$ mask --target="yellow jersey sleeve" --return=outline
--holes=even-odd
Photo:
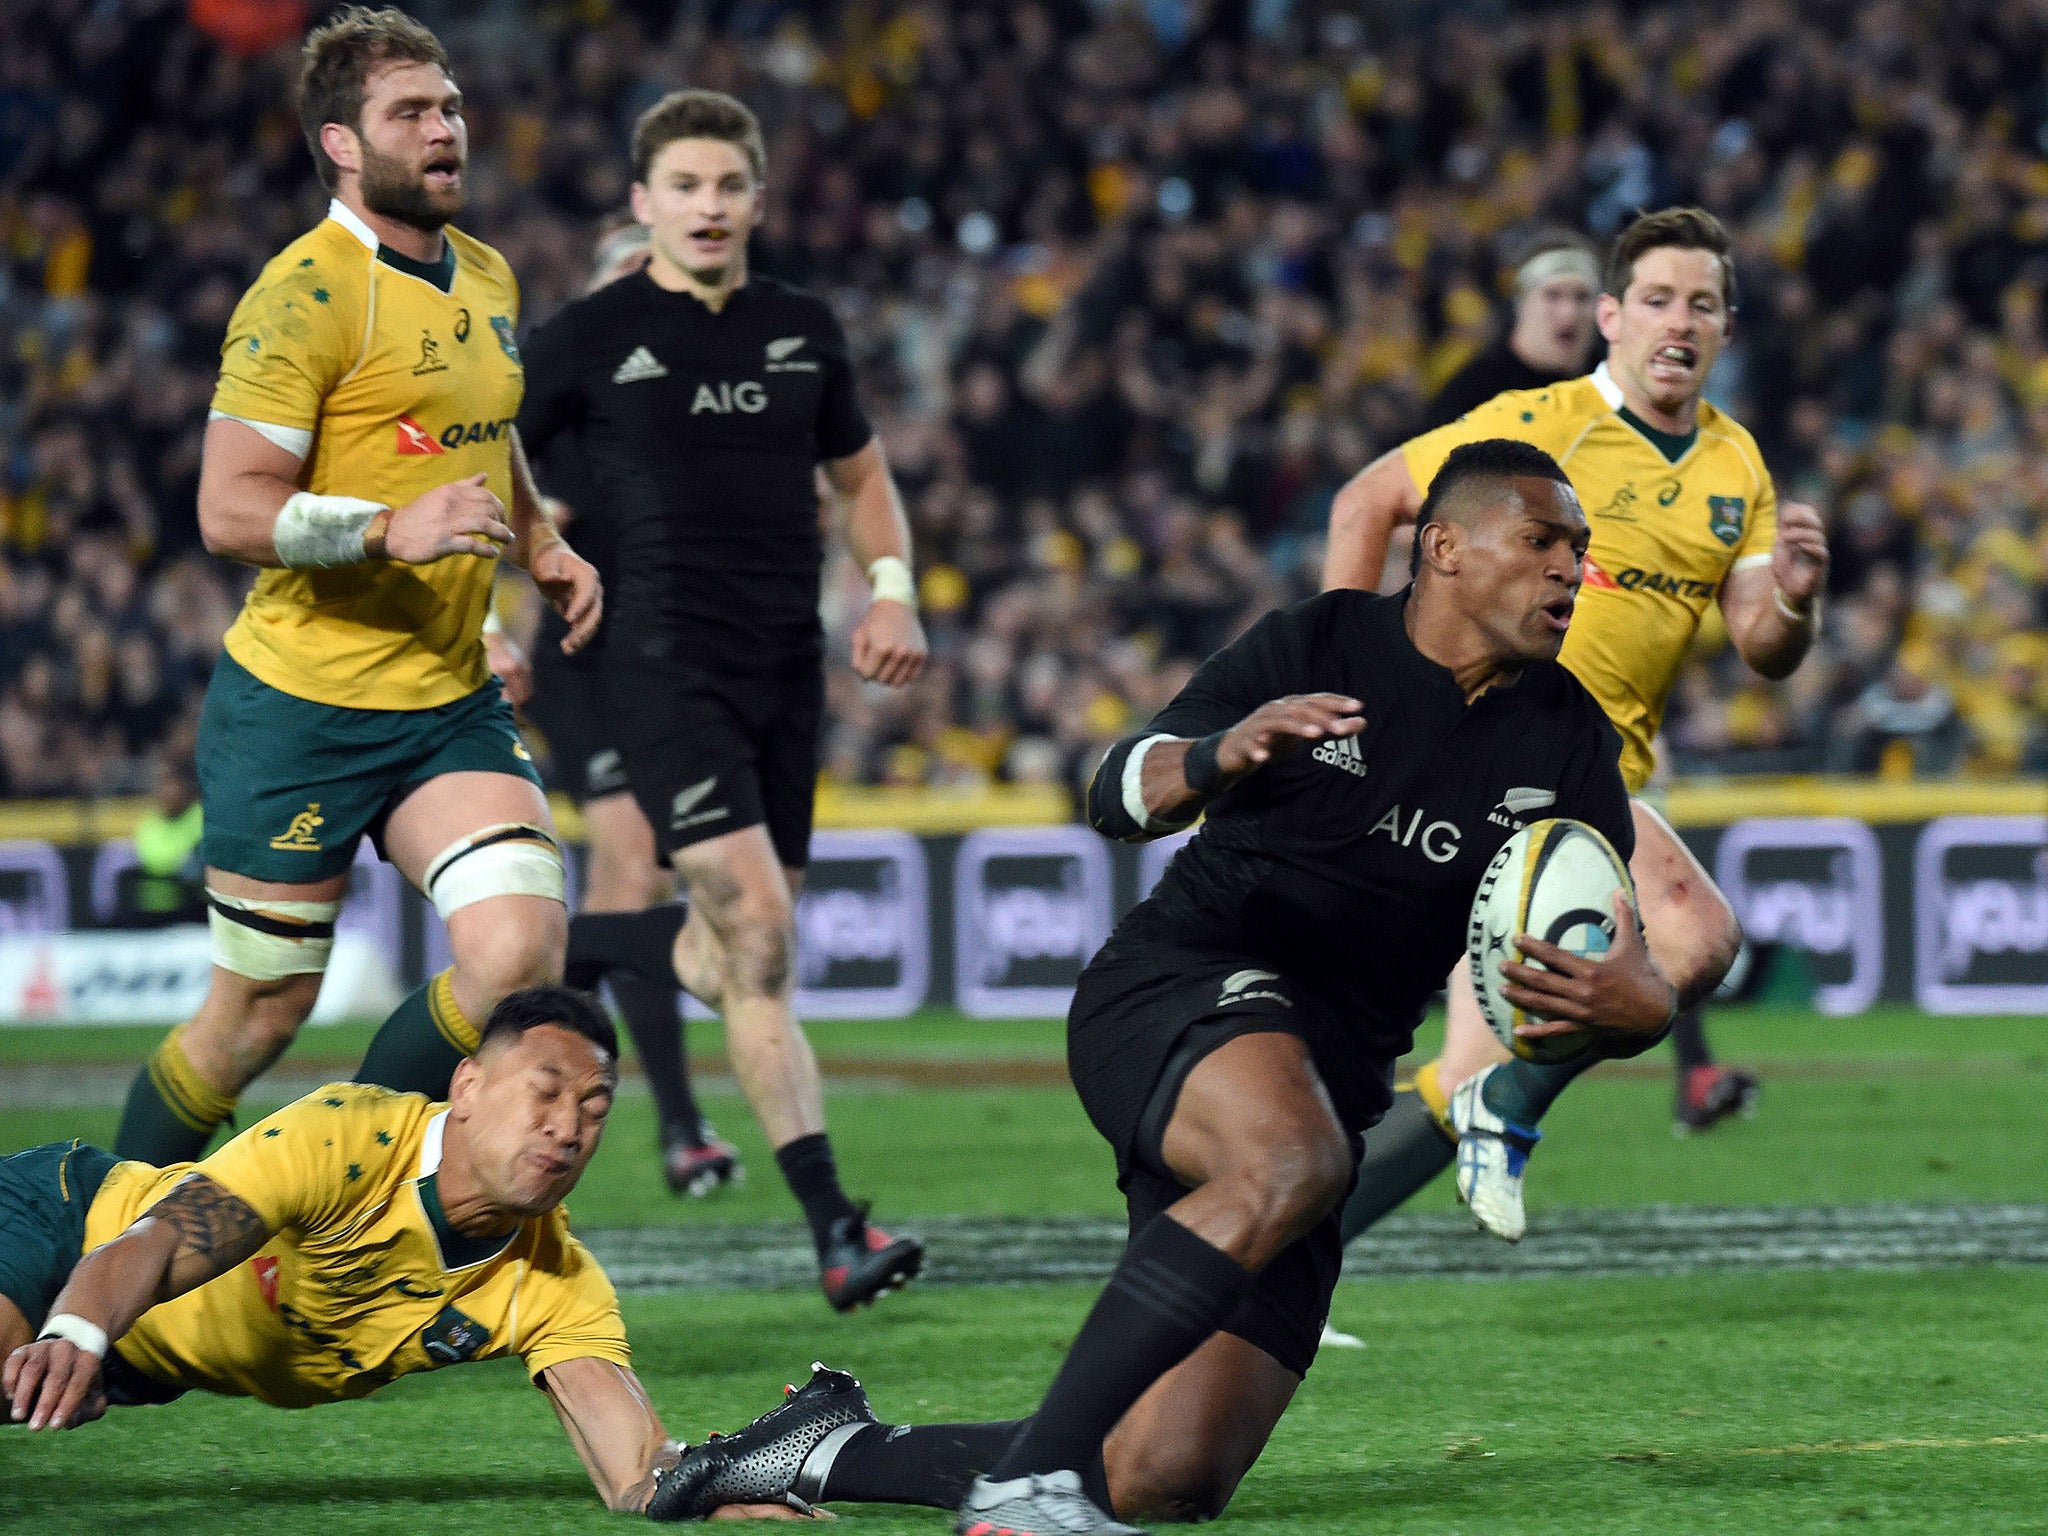
[[[1424,495],[1450,454],[1458,447],[1487,439],[1504,438],[1527,442],[1562,460],[1590,425],[1584,410],[1574,408],[1571,381],[1532,390],[1503,392],[1454,421],[1410,440],[1400,450],[1417,490]]]
[[[216,413],[311,432],[319,426],[323,401],[355,366],[362,341],[362,297],[357,284],[327,267],[305,264],[295,245],[274,261],[238,303],[227,331],[212,407]]]
[[[249,1205],[272,1231],[316,1232],[329,1230],[348,1219],[364,1199],[385,1186],[375,1175],[406,1142],[384,1131],[392,1090],[365,1084],[335,1082],[285,1106],[241,1133],[191,1169],[214,1181]]]
[[[518,1300],[518,1328],[513,1347],[534,1379],[551,1366],[572,1359],[591,1357],[630,1367],[630,1354],[616,1292],[597,1260],[568,1230],[558,1211],[538,1247]]]
[[[1768,560],[1775,546],[1778,515],[1778,505],[1773,482],[1765,472],[1760,477],[1753,510],[1747,520],[1740,540],[1735,549],[1734,565],[1739,567],[1751,561]]]

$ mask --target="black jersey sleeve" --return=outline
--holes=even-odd
[[[1619,767],[1622,740],[1589,695],[1583,695],[1586,745],[1574,758],[1564,789],[1562,814],[1592,826],[1606,838],[1626,864],[1632,857],[1636,840],[1629,795]]]
[[[861,406],[848,340],[836,316],[823,303],[819,325],[824,377],[816,430],[820,457],[828,461],[849,457],[864,448],[875,434]]]
[[[521,441],[530,462],[543,458],[557,437],[582,425],[588,402],[577,371],[576,308],[572,304],[540,327],[523,348],[525,391],[516,422]]]

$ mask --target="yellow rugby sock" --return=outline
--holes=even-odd
[[[432,978],[427,988],[427,1004],[435,1027],[449,1044],[466,1056],[474,1053],[480,1038],[480,1030],[465,1015],[456,999],[453,984],[454,969],[450,967]]]
[[[1450,1115],[1450,1095],[1441,1087],[1439,1059],[1432,1059],[1419,1068],[1413,1081],[1414,1091],[1420,1096],[1442,1133],[1455,1144],[1457,1138]]]
[[[233,1111],[237,1097],[209,1085],[193,1065],[181,1042],[189,1023],[169,1032],[132,1083],[113,1150],[120,1157],[162,1165],[198,1159],[218,1128]]]

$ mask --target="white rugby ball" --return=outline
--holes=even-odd
[[[1482,1013],[1497,1039],[1514,1054],[1532,1061],[1563,1062],[1582,1056],[1596,1044],[1594,1032],[1585,1030],[1532,1039],[1515,1034],[1516,1026],[1541,1020],[1515,1007],[1504,995],[1507,983],[1500,970],[1504,961],[1523,959],[1513,940],[1526,933],[1577,955],[1603,958],[1615,937],[1614,895],[1622,891],[1634,908],[1636,895],[1626,865],[1601,833],[1580,821],[1558,818],[1536,822],[1516,833],[1500,849],[1484,873],[1471,909],[1466,943],[1472,978]]]

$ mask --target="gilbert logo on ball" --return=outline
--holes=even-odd
[[[1531,1040],[1515,1034],[1517,1026],[1541,1021],[1508,1001],[1502,963],[1523,958],[1513,941],[1524,932],[1576,955],[1603,958],[1614,940],[1613,898],[1619,891],[1635,904],[1635,892],[1625,864],[1600,832],[1581,822],[1561,818],[1538,821],[1508,839],[1489,864],[1473,901],[1466,942],[1475,991],[1486,1023],[1505,1047],[1525,1059],[1551,1063],[1579,1058],[1596,1043],[1596,1032],[1585,1030]]]

